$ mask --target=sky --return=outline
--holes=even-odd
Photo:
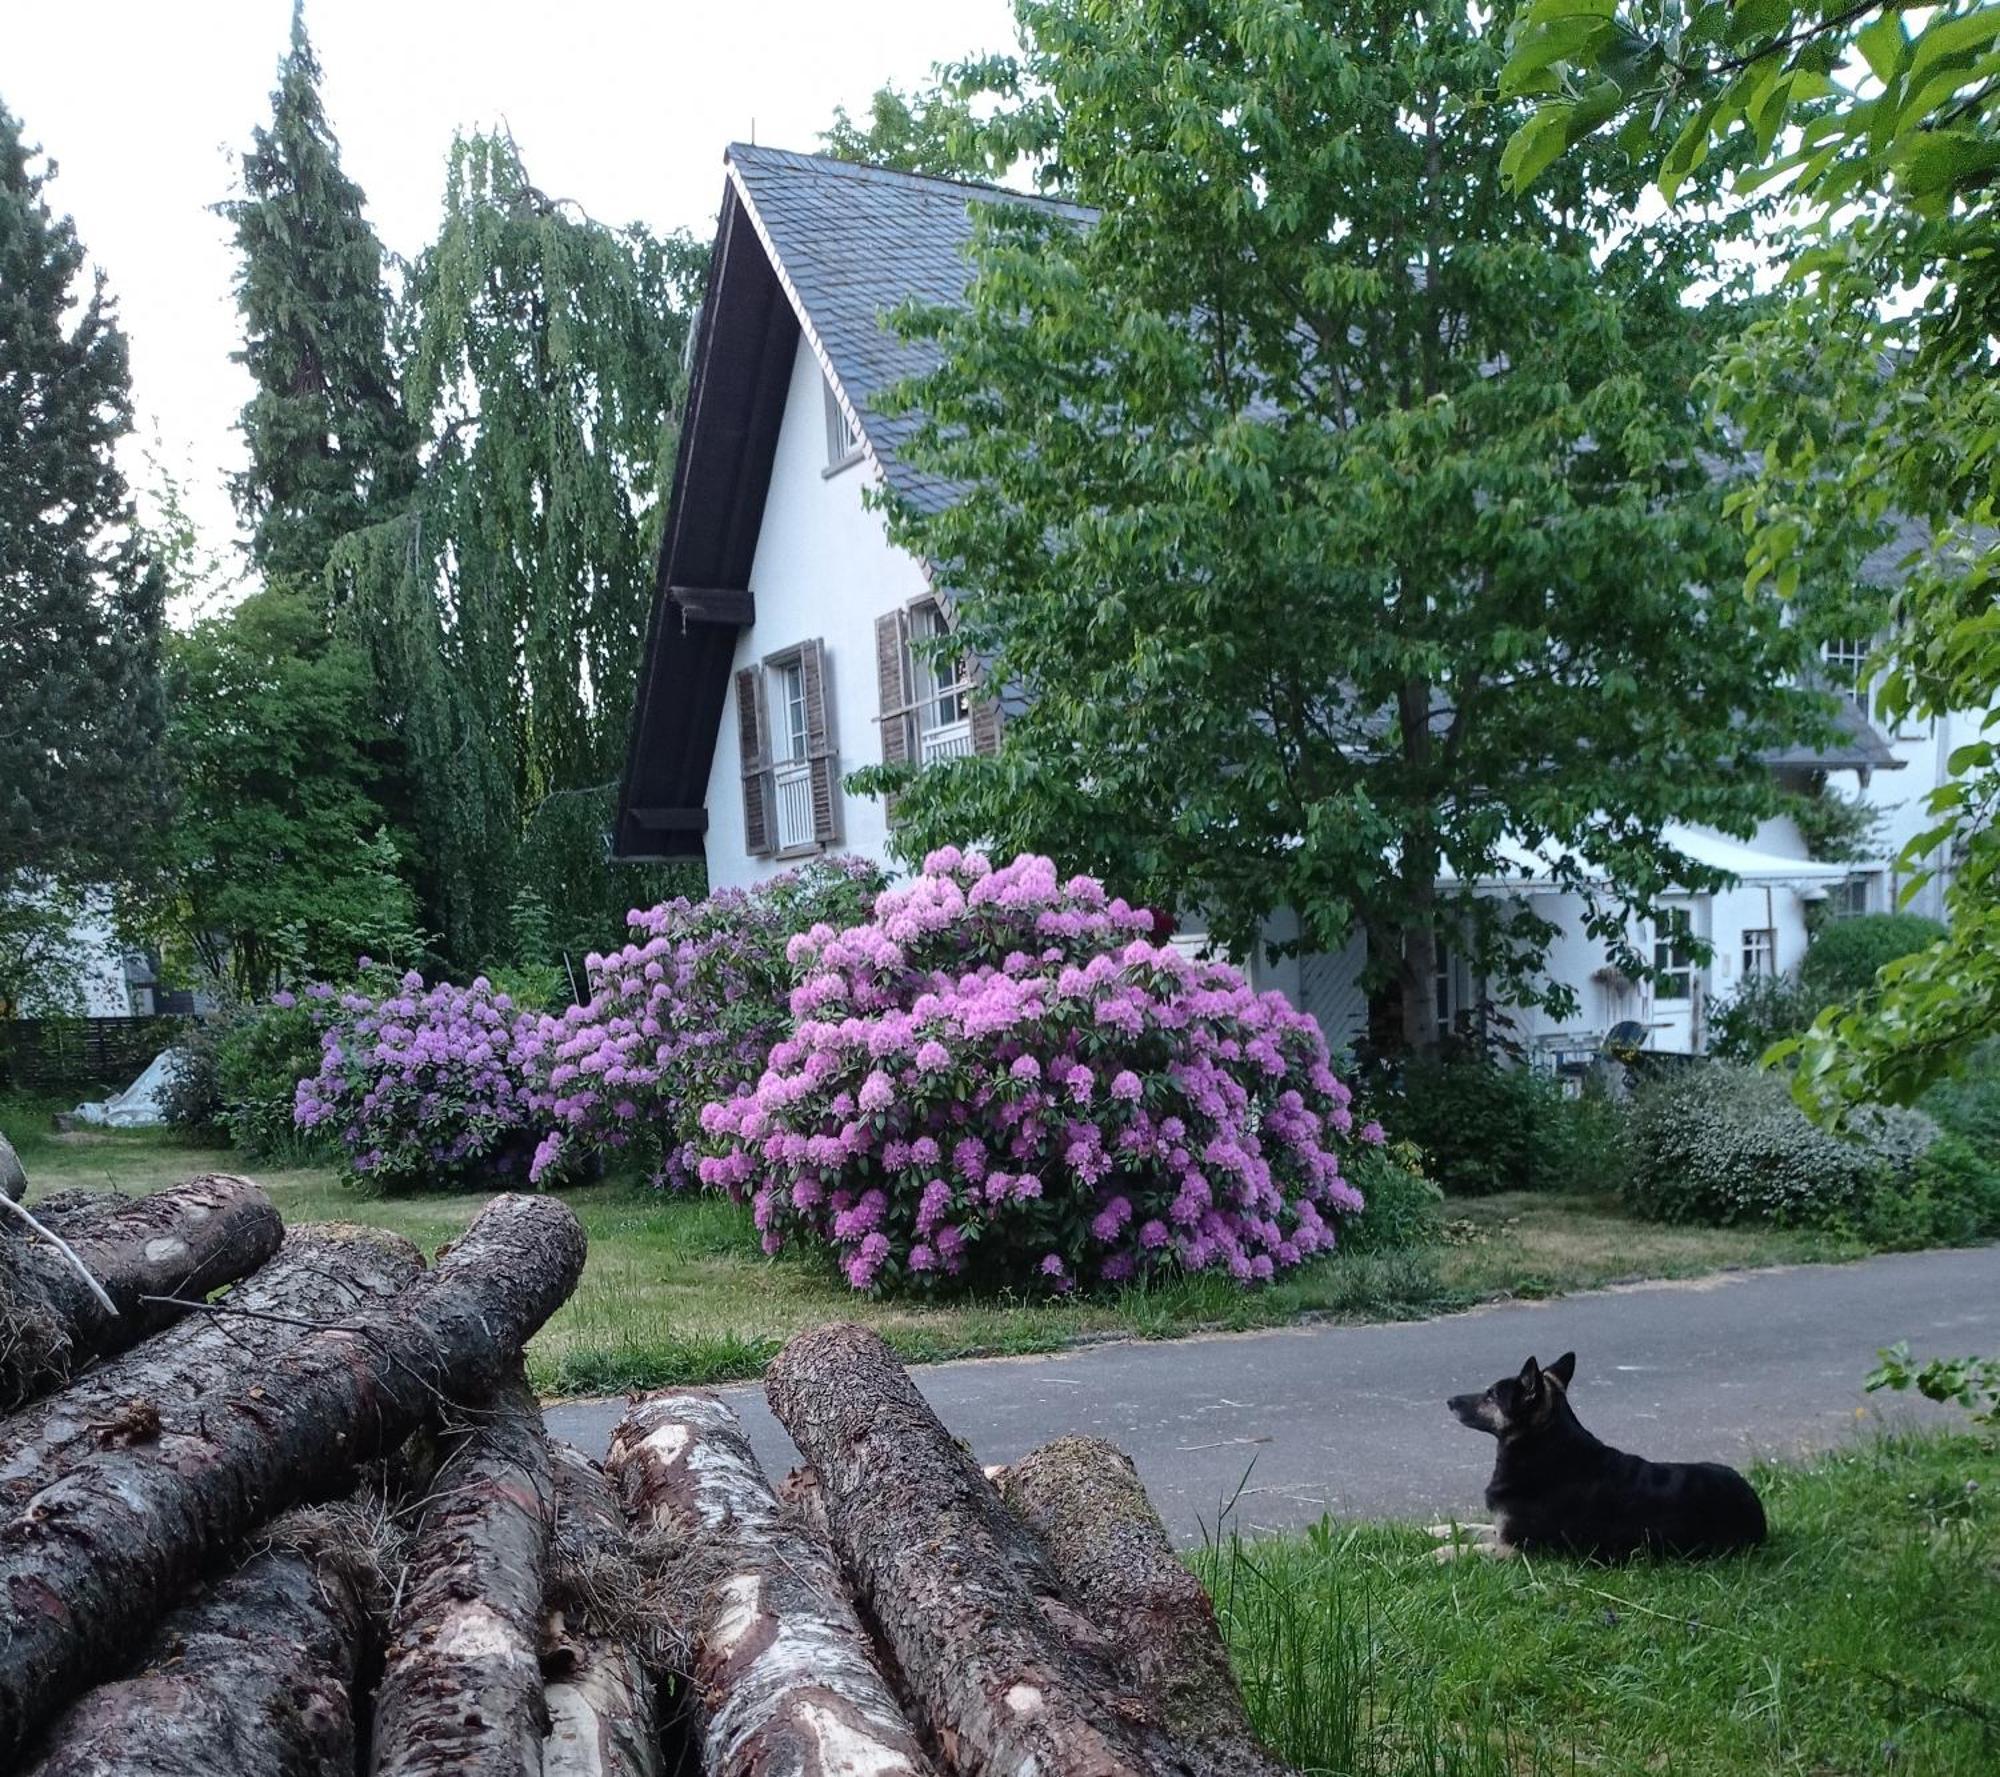
[[[934,63],[1013,45],[1008,0],[724,0],[566,0],[307,0],[307,24],[324,71],[323,95],[349,173],[366,191],[370,218],[390,251],[413,257],[436,231],[447,151],[455,130],[507,124],[537,185],[605,221],[710,232],[722,186],[721,153],[732,139],[811,151],[839,104],[858,115],[882,82],[920,84]],[[249,382],[228,356],[240,344],[227,226],[207,208],[236,189],[238,155],[268,113],[277,64],[287,41],[292,0],[82,0],[43,6],[0,0],[0,98],[60,167],[47,198],[74,217],[85,248],[107,276],[131,344],[138,435],[127,452],[127,476],[143,488],[149,445],[188,483],[190,509],[211,547],[229,547],[237,534],[224,483],[243,456],[234,428]]]

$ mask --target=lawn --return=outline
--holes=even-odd
[[[1219,1279],[1192,1279],[1075,1303],[1000,1298],[911,1307],[857,1296],[810,1258],[763,1258],[745,1208],[709,1198],[671,1198],[636,1186],[606,1184],[568,1193],[590,1236],[590,1260],[582,1286],[530,1347],[532,1377],[547,1394],[574,1394],[755,1376],[790,1333],[834,1318],[875,1324],[909,1360],[1044,1350],[1094,1336],[1168,1337],[1204,1328],[1242,1329],[1315,1315],[1360,1319],[1415,1318],[1503,1296],[1543,1296],[1630,1279],[1692,1276],[1727,1268],[1854,1256],[1827,1237],[1758,1229],[1669,1228],[1635,1221],[1607,1200],[1518,1195],[1459,1202],[1447,1244],[1412,1252],[1334,1256],[1253,1293]],[[0,1121],[19,1146],[36,1193],[93,1183],[142,1192],[204,1170],[249,1171],[267,1187],[288,1221],[361,1220],[395,1228],[429,1251],[463,1229],[483,1200],[473,1195],[386,1198],[364,1194],[324,1166],[247,1166],[229,1151],[199,1148],[155,1131],[50,1133],[45,1107],[0,1107]]]
[[[2000,1460],[1991,1441],[1965,1437],[1887,1440],[1794,1468],[1764,1468],[1756,1476],[1773,1524],[1772,1542],[1752,1556],[1711,1563],[1604,1565],[1553,1559],[1433,1564],[1431,1539],[1414,1526],[1323,1526],[1304,1537],[1211,1548],[1197,1559],[1216,1598],[1255,1717],[1276,1750],[1304,1770],[1353,1777],[1535,1777],[1570,1772],[1987,1774],[2000,1769]]]

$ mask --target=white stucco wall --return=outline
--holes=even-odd
[[[800,337],[750,580],[757,620],[739,639],[707,792],[706,859],[712,887],[748,886],[796,861],[752,857],[745,848],[734,672],[787,648],[818,637],[826,647],[840,775],[881,760],[874,628],[876,617],[924,595],[928,586],[918,561],[889,543],[881,515],[863,504],[863,492],[877,476],[871,461],[858,460],[828,475],[823,371]],[[842,850],[887,862],[887,831],[880,799],[842,792]]]
[[[1953,749],[1979,737],[1981,716],[1962,713],[1928,722],[1916,722],[1887,736],[1903,769],[1873,772],[1860,797],[1883,817],[1876,842],[1889,877],[1875,911],[1893,910],[1902,879],[1892,865],[1906,844],[1933,823],[1926,806],[1929,792],[1949,779],[1948,760]],[[1942,919],[1943,880],[1933,880],[1917,893],[1908,910]],[[1843,793],[1853,794],[1851,786],[1843,786]]]

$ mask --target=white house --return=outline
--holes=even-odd
[[[699,324],[642,679],[614,836],[614,855],[629,859],[705,858],[711,886],[746,885],[816,853],[844,850],[887,860],[888,825],[880,799],[844,793],[842,776],[869,762],[946,758],[998,746],[999,715],[960,684],[938,682],[908,642],[948,621],[923,564],[892,546],[864,491],[885,484],[918,503],[943,503],[951,491],[902,459],[909,421],[878,412],[874,399],[925,361],[883,325],[884,313],[908,299],[948,303],[962,298],[975,187],[740,144],[727,150],[725,191]],[[1562,1025],[1523,1012],[1514,1033],[1548,1054],[1592,1048],[1615,1026],[1636,1022],[1656,1049],[1700,1050],[1708,1006],[1752,973],[1786,970],[1804,954],[1809,905],[1856,911],[1890,906],[1889,858],[1918,823],[1922,793],[1941,771],[1950,733],[1879,736],[1858,700],[1846,713],[1842,745],[1773,759],[1781,775],[1857,783],[1889,816],[1880,861],[1860,868],[1813,861],[1790,821],[1771,821],[1747,843],[1691,828],[1675,836],[1690,858],[1729,869],[1739,886],[1679,901],[1659,930],[1631,934],[1667,974],[1666,986],[1630,982],[1612,972],[1576,906],[1535,858],[1481,892],[1536,896],[1562,928],[1547,967],[1576,991],[1579,1011]],[[1359,943],[1341,955],[1250,961],[1256,974],[1318,1018],[1337,1048],[1363,1031]],[[1460,964],[1446,959],[1437,987],[1448,1017],[1484,997]],[[1708,940],[1714,955],[1703,965],[1676,939],[1685,932]]]

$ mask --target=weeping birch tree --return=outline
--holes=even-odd
[[[411,270],[401,330],[404,399],[422,444],[418,493],[405,510],[344,540],[333,559],[347,614],[398,709],[414,780],[426,910],[450,955],[467,961],[509,953],[516,850],[525,823],[555,798],[603,798],[621,761],[642,649],[683,350],[705,259],[688,237],[608,226],[535,187],[510,136],[475,135],[457,140],[449,158],[442,232]],[[577,892],[623,902],[634,886],[601,870]]]

